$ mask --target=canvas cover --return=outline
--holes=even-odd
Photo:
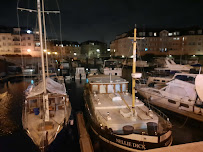
[[[50,78],[46,78],[46,90],[50,93],[58,94],[62,95],[66,95],[66,89],[64,85],[59,83],[55,81]],[[39,95],[43,93],[43,82],[41,82],[31,90],[28,94],[27,98],[33,97]]]
[[[187,82],[176,79],[167,83],[168,87],[167,87],[166,91],[174,95],[183,96],[184,98],[184,96],[189,98],[191,100],[195,100],[196,98],[196,96],[195,85]]]
[[[199,74],[199,76],[198,74],[195,80],[195,85],[197,93],[200,99],[203,101],[203,74]]]

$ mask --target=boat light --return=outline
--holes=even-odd
[[[107,120],[111,120],[110,114],[111,113],[107,112]]]

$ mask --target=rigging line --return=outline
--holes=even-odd
[[[29,20],[28,21],[29,17],[29,12],[27,15],[27,28],[28,30],[28,26],[29,22],[28,24]],[[28,9],[29,7],[29,2],[31,1],[28,0]]]
[[[57,35],[52,22],[51,19],[50,15],[49,17],[48,15],[48,20],[50,25],[50,29],[52,37],[54,37],[54,34],[56,38],[57,36]]]
[[[44,42],[45,46],[44,44],[45,48],[46,52],[45,51],[46,57],[46,67],[47,73],[47,77],[49,77],[48,67],[48,63],[47,50],[47,45],[46,40],[47,42],[46,29],[46,24],[44,12],[44,0],[42,0],[42,10],[43,20],[44,34]]]
[[[60,34],[60,39],[62,45],[62,34],[61,29],[62,31],[61,26],[61,14],[59,14],[59,21],[60,27],[59,28],[60,32],[59,30]],[[59,3],[58,5],[58,0],[56,0],[56,5],[57,3],[58,10],[60,10]],[[61,53],[60,58],[62,58],[62,46],[61,49]]]
[[[126,62],[129,54],[133,45],[130,45],[130,47],[127,54],[126,58],[123,63],[124,63]],[[122,66],[122,71],[124,67],[124,64]],[[132,42],[132,44],[133,44],[133,43]]]
[[[188,119],[188,117],[187,117],[184,122],[179,128],[183,128],[186,123]]]
[[[21,68],[23,71],[24,67],[23,69],[24,61],[22,54],[22,50],[21,41],[21,36],[20,38],[20,43],[21,57],[21,64],[22,64]],[[18,23],[18,28],[20,28],[20,22],[18,10],[19,0],[17,2],[17,10],[16,8],[17,12],[17,23],[18,21],[17,25]],[[24,81],[25,79],[24,74],[23,76]],[[19,32],[19,37],[20,35],[20,30]],[[13,49],[13,51],[14,51],[14,50]],[[25,87],[25,84],[24,85]]]

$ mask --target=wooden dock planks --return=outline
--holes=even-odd
[[[83,117],[83,113],[82,112],[78,112],[80,113],[77,113],[77,125],[80,138],[79,140],[81,152],[94,152],[91,140],[89,134],[88,134],[86,129],[85,124]]]

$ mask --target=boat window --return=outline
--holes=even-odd
[[[159,91],[153,90],[152,89],[153,92],[158,93],[159,93]]]
[[[189,105],[182,103],[180,103],[180,106],[187,108],[189,108]]]
[[[115,87],[117,88],[115,88],[116,92],[121,92],[120,88],[120,84],[116,84],[116,86]]]
[[[122,84],[122,92],[125,92],[126,90],[126,84]]]
[[[92,85],[92,92],[98,92],[98,85]]]
[[[30,100],[29,105],[30,103],[30,107],[38,107],[37,100]]]
[[[176,101],[168,99],[168,102],[175,104],[176,104]]]
[[[100,93],[106,93],[106,85],[100,85]]]
[[[114,93],[114,85],[108,85],[108,93]]]
[[[182,75],[178,75],[174,78],[177,79],[184,81],[189,82],[194,84],[195,80],[195,78],[190,76]]]

